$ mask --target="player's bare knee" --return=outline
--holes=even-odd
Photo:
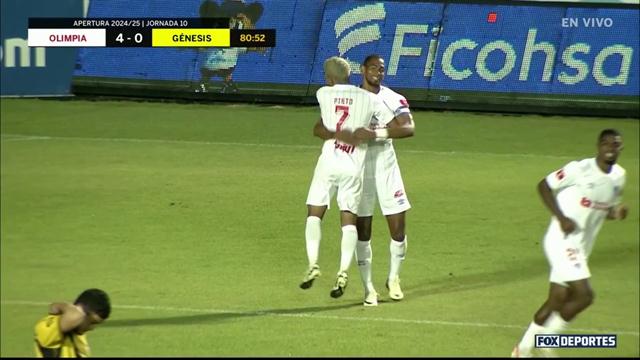
[[[371,232],[363,231],[362,232],[359,228],[358,231],[358,240],[361,241],[370,241],[371,237]]]
[[[353,225],[356,226],[356,230],[357,228],[357,218],[356,214],[350,211],[341,211],[341,216],[340,214],[341,222],[341,226]]]
[[[595,293],[590,289],[589,289],[583,293],[581,297],[581,300],[585,307],[585,308],[593,304],[593,303],[595,299]]]
[[[391,238],[395,241],[399,242],[403,242],[405,240],[405,236],[404,231],[400,232],[396,232],[391,234]]]
[[[403,242],[405,239],[405,232],[404,223],[396,223],[392,226],[390,226],[390,235],[392,239],[399,242]]]
[[[363,241],[369,241],[371,238],[371,228],[366,226],[364,226],[358,221],[356,225],[358,233],[358,240]]]
[[[589,287],[579,287],[573,291],[572,300],[576,302],[581,310],[582,310],[590,306],[594,301],[595,296],[593,290]]]
[[[552,312],[548,311],[543,313],[539,312],[538,312],[534,315],[534,319],[533,319],[535,323],[542,326],[546,321],[551,313]]]
[[[357,220],[356,225],[358,233],[358,240],[363,241],[369,241],[371,238],[371,231],[372,233],[371,226],[371,217],[358,217]]]
[[[546,304],[551,311],[558,311],[567,301],[569,297],[569,289],[563,286],[556,284],[552,284],[551,286]]]
[[[405,221],[404,212],[399,214],[387,215],[387,219],[388,225],[391,238],[396,241],[401,242],[405,240]]]
[[[393,240],[398,242],[402,242],[406,239],[405,238],[404,224],[398,223],[393,226],[390,226],[390,235]]]
[[[326,206],[317,206],[307,205],[307,217],[314,216],[319,218],[322,219],[327,208]]]
[[[548,305],[549,309],[553,311],[557,311],[561,309],[565,302],[566,302],[567,298],[562,296],[553,296],[548,299]]]

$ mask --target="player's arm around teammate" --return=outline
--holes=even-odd
[[[400,288],[399,271],[406,252],[405,213],[410,207],[404,188],[399,167],[391,139],[411,137],[415,132],[415,127],[408,103],[404,97],[388,88],[381,86],[381,81],[384,77],[384,60],[375,54],[366,58],[361,67],[363,78],[361,88],[373,94],[380,100],[379,107],[372,120],[370,128],[359,129],[354,132],[355,138],[368,141],[370,145],[370,152],[367,153],[362,200],[363,206],[359,206],[357,223],[358,237],[356,256],[365,291],[365,306],[377,306],[377,294],[371,280],[371,265],[372,253],[370,244],[373,209],[376,197],[387,220],[391,239],[389,246],[391,259],[389,273],[386,284],[391,298],[400,301],[404,296]],[[341,136],[330,131],[319,121],[314,128],[314,135],[325,140]]]
[[[313,135],[323,140],[326,140],[334,138],[337,140],[353,145],[357,145],[364,141],[370,139],[370,130],[366,128],[359,128],[354,131],[346,130],[342,130],[335,132],[329,130],[324,126],[321,117],[314,126],[313,131]]]
[[[394,117],[392,121],[388,123],[386,128],[378,129],[363,129],[359,135],[359,138],[366,140],[372,140],[379,139],[383,140],[388,138],[395,139],[405,138],[414,136],[415,132],[415,127],[411,113],[402,113]],[[328,132],[327,128],[323,129]],[[318,131],[322,133],[322,130]]]

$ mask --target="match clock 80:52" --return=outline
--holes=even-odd
[[[240,30],[232,29],[230,33],[230,47],[274,47],[276,42],[275,39],[275,29],[244,29]]]
[[[106,47],[151,47],[152,42],[151,37],[151,29],[147,28],[138,28],[125,27],[121,28],[106,28]]]

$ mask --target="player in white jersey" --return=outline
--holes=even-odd
[[[405,230],[405,214],[411,207],[405,190],[393,144],[391,139],[414,136],[414,125],[408,103],[404,97],[390,89],[381,85],[384,74],[384,60],[377,54],[367,56],[361,66],[363,78],[361,87],[377,96],[381,101],[380,116],[372,121],[371,131],[366,134],[370,141],[365,161],[364,189],[358,212],[357,230],[359,239],[356,249],[356,257],[365,290],[364,306],[377,306],[377,295],[371,279],[371,268],[372,252],[370,244],[373,213],[377,199],[382,212],[386,217],[391,238],[389,245],[390,253],[390,267],[386,285],[389,290],[389,296],[394,300],[401,300],[404,296],[400,286],[399,274],[401,263],[405,257],[407,246]],[[318,136],[325,138],[334,136],[327,128],[317,130]]]
[[[625,180],[625,170],[615,163],[623,146],[621,134],[612,128],[601,131],[598,141],[598,152],[596,157],[568,163],[561,169],[553,172],[539,182],[538,189],[541,197],[553,216],[544,239],[544,251],[551,268],[549,280],[550,284],[548,298],[536,313],[522,339],[512,352],[512,357],[531,357],[536,334],[556,334],[562,331],[574,317],[584,310],[592,303],[594,295],[589,282],[590,274],[587,260],[592,250],[597,235],[605,219],[625,219],[629,208],[621,204],[621,195]]]
[[[340,297],[346,288],[348,277],[347,272],[353,257],[358,237],[356,228],[357,212],[362,192],[364,161],[368,145],[363,139],[378,106],[376,97],[370,93],[349,84],[350,67],[347,61],[338,57],[331,57],[324,62],[325,79],[328,85],[319,89],[316,94],[320,106],[321,116],[319,122],[336,133],[335,138],[325,140],[316,166],[306,202],[308,210],[305,232],[306,247],[309,266],[300,286],[304,290],[312,286],[313,282],[320,274],[318,263],[318,255],[321,236],[321,221],[335,194],[341,214],[342,233],[340,266],[335,285],[329,294],[335,298]]]

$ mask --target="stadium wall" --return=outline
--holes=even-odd
[[[79,50],[73,82],[74,94],[161,97],[197,100],[302,103],[315,103],[315,91],[323,84],[322,63],[328,56],[341,55],[353,63],[353,83],[361,82],[358,63],[368,54],[377,53],[386,59],[385,83],[405,95],[414,107],[425,108],[548,113],[640,117],[639,94],[639,9],[633,5],[564,3],[427,1],[287,0],[245,0],[241,7],[224,7],[222,0],[209,0],[219,5],[208,16],[232,17],[251,6],[256,28],[274,28],[277,34],[277,47],[260,49],[88,48]],[[198,17],[204,0],[144,0],[133,2],[122,0],[92,0],[87,17]],[[223,80],[230,73],[235,86],[225,86]]]
[[[30,48],[27,41],[28,29],[28,18],[33,17],[82,17],[82,2],[78,0],[56,0],[55,2],[47,0],[22,0],[20,1],[1,1],[0,9],[0,95],[4,97],[9,96],[59,96],[70,95],[73,66],[76,55],[76,49],[70,48],[52,48],[36,47]]]

